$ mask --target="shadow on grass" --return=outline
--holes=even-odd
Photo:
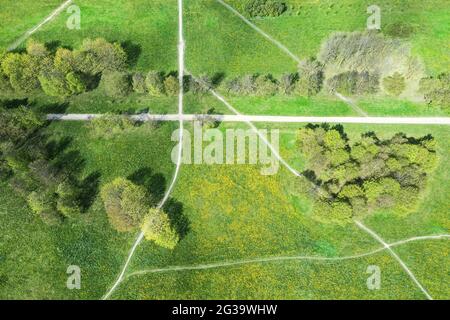
[[[128,179],[134,183],[145,188],[151,199],[151,206],[157,206],[163,198],[166,190],[166,179],[161,173],[154,173],[152,169],[148,167],[144,167],[139,169],[129,176]],[[163,208],[168,215],[173,226],[181,239],[186,236],[190,229],[190,222],[183,212],[183,204],[175,199],[169,198]]]

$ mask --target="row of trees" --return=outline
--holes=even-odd
[[[304,174],[315,186],[315,201],[314,216],[318,221],[344,224],[356,216],[363,216],[382,209],[391,209],[399,215],[406,215],[415,209],[420,192],[424,189],[428,175],[434,169],[436,162],[435,141],[433,137],[429,136],[418,138],[409,137],[402,133],[395,134],[392,138],[384,140],[377,137],[376,133],[370,132],[365,134],[356,142],[350,143],[342,127],[340,126],[331,127],[327,125],[310,125],[299,130],[300,151],[307,160],[307,169]]]
[[[162,209],[152,207],[153,200],[154,196],[150,194],[142,187],[124,178],[117,178],[102,187],[101,196],[111,225],[119,232],[129,232],[139,230],[143,232],[146,239],[155,242],[156,244],[169,249],[173,249],[179,241],[179,235],[171,223],[168,214]]]
[[[0,53],[0,86],[4,89],[9,89],[21,93],[30,93],[42,90],[48,95],[52,96],[63,97],[81,93],[97,86],[98,80],[105,73],[125,71],[127,64],[127,55],[119,43],[111,43],[101,38],[96,39],[85,39],[79,49],[71,50],[64,48],[59,48],[53,53],[43,44],[33,40],[28,40],[25,53]]]

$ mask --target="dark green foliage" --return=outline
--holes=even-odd
[[[41,117],[33,112],[28,108],[22,106],[12,109],[7,110],[0,107],[0,143],[19,144],[25,141],[29,136],[33,132],[43,125],[43,121]]]
[[[312,96],[316,94],[321,90],[323,82],[324,77],[323,70],[323,65],[315,59],[309,59],[301,62],[299,66],[299,78],[296,84],[296,93],[297,93],[303,96]]]
[[[101,84],[107,96],[115,98],[119,98],[124,97],[130,92],[130,78],[128,74],[124,72],[116,71],[107,71],[102,74]]]
[[[2,68],[5,75],[9,78],[11,86],[15,91],[28,93],[37,90],[40,86],[39,82],[38,77],[42,69],[42,65],[38,58],[26,54],[12,53],[8,53],[3,59],[2,64]]]
[[[407,38],[411,36],[414,32],[414,27],[404,22],[396,22],[385,27],[385,33],[390,36],[396,38]]]
[[[420,90],[424,95],[425,100],[428,104],[433,105],[440,106],[445,109],[450,109],[450,73],[443,73],[436,77],[430,77],[422,79],[420,83]]]
[[[394,96],[399,96],[404,90],[406,86],[405,81],[405,79],[400,73],[396,72],[391,76],[385,77],[383,80],[382,84],[386,92]]]
[[[344,223],[349,222],[352,217],[365,215],[381,209],[392,209],[399,215],[405,215],[409,213],[415,208],[420,191],[424,189],[427,176],[433,169],[436,163],[435,142],[431,135],[416,139],[400,133],[387,140],[381,140],[373,133],[364,134],[356,143],[350,144],[342,128],[338,126],[334,127],[310,125],[300,130],[299,137],[301,151],[307,159],[307,170],[304,174],[316,187],[316,206],[314,212],[314,217],[323,222]]]
[[[245,7],[245,12],[252,17],[267,17],[269,16],[274,17],[279,16],[284,13],[287,9],[286,4],[282,2],[273,0],[250,0]]]
[[[348,95],[360,95],[374,93],[378,91],[379,87],[379,80],[377,76],[373,76],[366,72],[349,71],[349,72],[342,73],[337,75],[332,78],[327,80],[327,85],[328,89],[332,92],[337,92]]]
[[[67,85],[72,95],[73,94],[79,94],[85,92],[87,89],[88,81],[85,76],[82,75],[75,72],[71,72],[67,73],[65,78],[67,83]]]

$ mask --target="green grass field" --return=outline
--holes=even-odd
[[[183,165],[172,196],[171,206],[176,216],[188,229],[173,252],[145,241],[139,246],[126,274],[157,268],[189,266],[282,256],[305,256],[338,257],[364,253],[380,248],[380,244],[354,225],[340,226],[319,223],[311,218],[312,198],[298,188],[299,182],[283,166],[275,176],[261,176],[258,166]],[[0,299],[100,299],[114,282],[136,237],[134,233],[120,234],[111,228],[98,194],[89,211],[59,227],[48,227],[37,217],[3,180],[0,184],[0,230],[3,235],[0,244]],[[425,299],[423,295],[389,252],[383,251],[366,257],[342,261],[321,261],[293,260],[246,264],[202,270],[173,271],[130,276],[121,284],[111,299]],[[82,30],[68,30],[65,25],[68,15],[64,12],[33,36],[44,42],[58,41],[61,45],[77,47],[85,37],[101,37],[126,43],[133,56],[131,67],[136,70],[175,70],[177,62],[176,44],[177,14],[176,1],[147,1],[77,0],[82,16]],[[193,73],[223,73],[227,76],[258,72],[278,75],[297,70],[294,62],[215,1],[185,0],[186,66]],[[175,168],[169,156],[175,143],[170,138],[178,123],[166,123],[156,128],[140,127],[109,140],[91,138],[84,123],[54,122],[47,129],[54,139],[71,137],[70,150],[78,151],[84,163],[80,171],[82,177],[97,174],[99,187],[119,176],[127,177],[143,168],[161,176],[167,188]],[[431,177],[418,209],[405,218],[396,218],[389,212],[378,212],[363,222],[389,243],[417,236],[450,233],[449,214],[450,131],[444,126],[345,125],[351,139],[373,130],[381,137],[389,137],[400,131],[416,137],[431,133],[438,144],[439,164]],[[282,42],[302,58],[316,54],[322,40],[333,31],[363,30],[365,25],[367,1],[305,1],[289,0],[290,8],[283,17],[252,20],[256,24]],[[448,29],[446,7],[443,1],[408,2],[383,0],[377,4],[382,8],[382,23],[406,22],[416,27],[410,38],[414,52],[422,56],[430,73],[436,73],[448,66]],[[134,94],[122,100],[106,99],[99,89],[65,100],[38,96],[29,97],[27,102],[44,112],[96,113],[148,110],[153,113],[176,113],[177,98],[166,97],[156,98]],[[448,240],[428,240],[399,246],[395,250],[434,298],[448,299],[450,278],[448,258],[450,247]],[[346,103],[324,95],[310,98],[294,97],[226,97],[241,112],[247,114],[340,116],[356,115]],[[56,7],[60,1],[41,1],[39,5],[26,0],[19,5],[10,1],[2,1],[0,13],[0,45],[5,47]],[[440,116],[442,112],[419,103],[372,97],[358,98],[358,105],[370,115],[421,116]],[[301,125],[261,124],[257,127],[280,129],[280,154],[296,169],[303,170],[304,164],[297,146],[296,132]],[[188,93],[185,98],[185,113],[198,113],[213,107],[219,113],[230,114],[226,108],[209,95],[198,97]],[[82,290],[68,290],[66,286],[68,265],[79,265],[82,272]],[[383,273],[381,290],[367,290],[368,265],[378,265]],[[244,124],[222,123],[220,129],[247,128]],[[242,10],[237,0],[227,1]]]

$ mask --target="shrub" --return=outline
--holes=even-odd
[[[140,72],[137,72],[133,74],[132,79],[132,87],[134,92],[140,93],[144,93],[147,91],[146,84],[145,80],[146,80],[145,76]]]
[[[327,86],[330,91],[349,95],[375,93],[379,87],[378,78],[377,76],[372,76],[367,72],[363,72],[359,73],[355,71],[351,71],[343,73],[337,75],[332,78],[327,80]]]
[[[29,135],[42,126],[44,123],[41,117],[28,108],[21,106],[14,109],[7,110],[0,108],[0,142],[8,142],[14,144],[22,142],[27,139]]]
[[[314,59],[309,59],[301,62],[299,66],[299,78],[296,84],[296,88],[295,89],[297,93],[303,96],[311,96],[317,94],[321,90],[323,82],[323,67],[321,63]]]
[[[174,75],[169,75],[164,81],[164,90],[167,95],[172,96],[176,96],[179,92],[179,83],[177,77],[173,76]]]
[[[145,81],[146,87],[150,95],[155,96],[161,96],[164,92],[164,87],[163,78],[160,72],[152,71],[150,71],[147,75]]]
[[[103,201],[107,215],[112,226],[119,232],[134,231],[140,226],[144,217],[149,211],[148,199],[144,189],[123,178],[117,178],[101,188],[101,197]]]
[[[252,17],[265,17],[269,16],[274,17],[279,16],[284,13],[288,9],[285,3],[279,1],[269,0],[250,0],[245,7],[246,13]]]
[[[146,215],[143,221],[141,229],[144,235],[147,240],[154,241],[156,244],[169,249],[173,249],[179,241],[179,236],[175,230],[171,225],[168,215],[160,209],[151,208]]]
[[[76,185],[69,183],[67,180],[62,182],[57,186],[56,193],[58,195],[57,206],[57,210],[65,217],[69,218],[73,218],[77,216],[80,212],[79,194],[81,194],[81,190]]]
[[[110,139],[117,135],[128,131],[134,128],[135,123],[127,117],[123,116],[107,114],[97,118],[90,120],[87,126],[90,131],[90,134],[95,138],[99,138]]]
[[[130,82],[128,73],[117,71],[107,71],[102,74],[101,80],[101,84],[104,89],[107,96],[115,98],[119,98],[124,97],[129,94],[130,90]]]
[[[398,96],[404,91],[406,86],[405,83],[405,79],[400,73],[396,72],[391,76],[385,77],[382,82],[383,87],[387,93],[394,96]]]

